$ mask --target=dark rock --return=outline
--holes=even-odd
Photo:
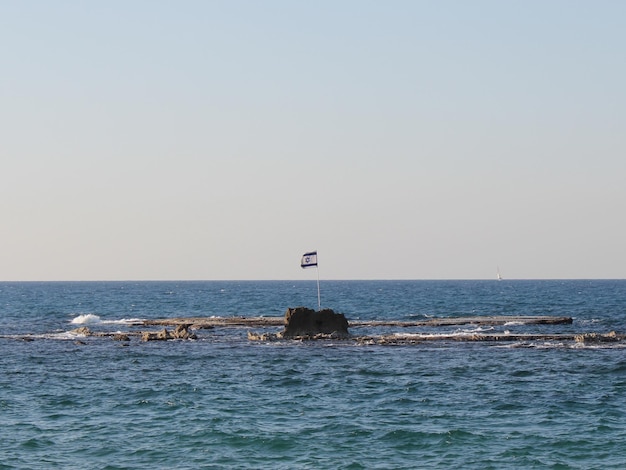
[[[178,339],[197,339],[197,336],[189,331],[189,330],[191,326],[190,324],[181,324],[176,327],[176,328],[172,334],[173,338]]]
[[[89,328],[85,326],[84,326],[77,328],[70,331],[70,333],[74,334],[87,336],[91,335],[91,332]]]
[[[250,332],[250,330],[247,334],[249,340],[254,341],[274,341],[280,338],[277,334],[269,333],[262,333]]]
[[[344,315],[339,313],[335,313],[332,309],[325,309],[320,311],[316,311],[304,307],[288,308],[285,314],[285,327],[281,337],[288,338],[304,337],[312,339],[316,339],[327,335],[333,338],[346,338],[350,336],[348,330],[348,322]]]
[[[113,340],[118,341],[130,341],[130,337],[126,334],[122,333],[117,333],[113,335]]]
[[[593,344],[598,343],[608,343],[617,342],[624,339],[623,335],[619,335],[614,331],[605,334],[597,333],[587,333],[575,335],[575,341],[579,343],[589,343]]]
[[[163,330],[156,332],[144,332],[142,335],[142,341],[147,341],[164,340],[171,339],[169,332],[164,328]]]
[[[197,336],[194,334],[189,332],[189,327],[192,325],[186,324],[179,324],[173,332],[169,332],[166,328],[157,332],[144,332],[142,335],[142,341],[164,340],[179,339],[197,339]]]

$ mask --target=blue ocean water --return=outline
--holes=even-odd
[[[282,316],[287,306],[318,306],[315,282],[210,282],[100,282],[0,283],[0,469],[74,468],[78,469],[199,468],[482,468],[626,468],[626,350],[623,345],[588,345],[547,342],[510,343],[432,342],[401,346],[362,345],[340,340],[255,342],[247,341],[247,328],[198,329],[195,341],[142,342],[134,337],[127,343],[100,337],[80,337],[69,331],[84,324],[96,331],[138,331],[133,320],[182,316]],[[449,326],[444,331],[579,332],[626,332],[626,281],[504,281],[322,281],[322,306],[344,313],[349,320],[401,320],[484,315],[550,315],[574,317],[572,325]],[[390,333],[394,329],[351,328],[353,334]]]

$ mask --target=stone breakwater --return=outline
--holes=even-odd
[[[552,342],[570,342],[587,345],[595,345],[611,343],[626,343],[626,335],[612,331],[608,333],[559,334],[512,334],[508,333],[502,334],[487,333],[479,334],[415,334],[405,335],[399,334],[375,336],[362,336],[354,337],[353,340],[361,344],[396,345],[403,345],[418,344],[435,341],[462,342],[516,342],[527,343],[539,341]]]
[[[469,325],[486,326],[495,326],[513,323],[528,325],[537,324],[570,324],[574,321],[571,317],[549,316],[473,316],[471,317],[436,318],[425,320],[405,321],[347,320],[349,328],[368,327],[397,327],[401,328],[414,327],[432,327]],[[188,324],[193,329],[209,329],[217,327],[231,328],[242,327],[256,328],[265,327],[279,327],[285,325],[285,317],[252,317],[237,316],[233,317],[181,317],[162,319],[146,320],[142,322],[142,326],[176,326],[182,324]],[[289,308],[286,313],[302,307]],[[306,309],[312,313],[313,310]]]
[[[86,337],[90,336],[97,337],[110,337],[114,340],[119,341],[130,341],[132,337],[140,337],[142,341],[152,341],[173,340],[177,339],[182,340],[192,340],[197,339],[197,335],[190,330],[191,325],[182,323],[176,325],[174,329],[170,331],[165,328],[161,330],[157,331],[129,332],[125,333],[116,332],[112,333],[92,331],[89,327],[83,326],[70,331],[73,334]]]
[[[626,343],[626,335],[612,331],[604,333],[593,332],[559,333],[513,333],[507,330],[500,332],[451,333],[437,331],[438,327],[464,326],[487,327],[514,325],[564,325],[573,323],[572,317],[544,316],[481,316],[446,318],[436,318],[412,321],[350,321],[342,314],[329,309],[316,311],[303,307],[287,308],[284,317],[182,317],[139,321],[131,326],[131,330],[123,332],[94,331],[85,326],[70,331],[78,344],[83,337],[108,337],[116,341],[127,343],[136,338],[142,341],[196,340],[200,330],[209,330],[217,328],[238,330],[238,336],[241,329],[246,329],[247,338],[252,341],[318,340],[329,339],[376,345],[408,345],[436,341],[461,342],[568,342],[586,345],[598,345],[616,343]],[[432,332],[406,333],[401,331],[413,327],[432,328]],[[348,329],[357,330],[368,327],[369,335],[352,334]],[[262,328],[266,330],[283,327],[282,331],[270,332],[254,332],[251,328]],[[388,332],[379,335],[370,333],[375,328],[383,328]],[[14,339],[35,340],[35,335],[24,335]],[[396,332],[388,333],[392,328],[398,328]]]
[[[427,341],[532,341],[541,340],[550,341],[605,342],[605,335],[588,336],[590,334],[512,334],[508,333],[496,334],[404,334],[398,333],[382,335],[351,335],[347,329],[364,327],[375,328],[379,327],[406,328],[412,327],[481,326],[500,326],[509,324],[528,325],[549,325],[572,324],[572,317],[544,316],[481,316],[446,318],[435,318],[426,320],[408,321],[348,321],[343,314],[337,313],[330,309],[316,311],[303,307],[287,308],[284,317],[263,317],[179,318],[152,320],[146,321],[145,325],[174,326],[184,324],[193,329],[212,328],[235,328],[284,327],[283,331],[273,333],[248,331],[247,336],[250,341],[304,340],[336,339],[356,342],[362,344],[379,344],[383,345],[404,344],[415,344]],[[611,331],[606,338],[606,342],[614,340],[621,341],[623,337]]]
[[[440,334],[435,333],[407,334],[398,333],[379,335],[351,335],[347,329],[365,327],[374,328],[381,327],[394,328],[468,326],[503,326],[511,324],[524,325],[564,325],[573,323],[572,317],[546,316],[481,316],[446,318],[437,318],[413,321],[348,321],[344,316],[329,309],[318,312],[302,307],[288,308],[284,317],[187,318],[152,320],[146,324],[173,326],[180,324],[188,324],[191,328],[242,327],[284,327],[283,331],[274,333],[247,331],[248,340],[253,341],[304,340],[333,339],[354,342],[361,344],[394,345],[409,345],[433,341],[476,342],[517,342],[548,341],[571,342],[586,344],[597,344],[626,342],[626,336],[613,331],[606,333],[531,333],[513,334],[509,332],[494,333]]]

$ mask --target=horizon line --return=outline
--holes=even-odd
[[[331,281],[336,282],[345,281],[349,282],[360,281],[393,282],[402,281],[418,281],[422,282],[435,281],[490,281],[497,282],[520,281],[609,281],[626,280],[626,278],[572,277],[570,278],[505,278],[501,279],[485,278],[330,278],[322,279],[322,281]],[[48,283],[61,282],[160,282],[312,282],[312,279],[254,279],[250,278],[240,279],[172,279],[162,278],[160,279],[52,279],[34,279],[26,280],[22,279],[14,280],[0,280],[0,283],[29,283],[44,282]]]

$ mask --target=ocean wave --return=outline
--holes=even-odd
[[[395,332],[388,336],[403,339],[440,339],[444,340],[450,338],[470,338],[475,334],[461,331],[455,331],[457,332],[445,333],[413,333]]]
[[[140,318],[121,318],[123,319],[115,320],[105,320],[101,321],[102,324],[106,324],[127,325],[139,325],[143,324],[145,320]]]
[[[487,327],[479,326],[475,326],[477,327],[463,328],[462,328],[455,330],[455,334],[470,334],[481,333],[491,331],[495,331],[495,328],[492,326]]]
[[[619,349],[626,349],[626,344],[622,343],[612,343],[590,344],[586,344],[574,342],[557,342],[525,341],[520,341],[507,344],[498,344],[491,346],[496,348],[509,349],[525,348],[528,349],[556,349],[579,350],[585,349],[586,350],[596,350]]]
[[[98,324],[102,323],[101,319],[98,315],[92,314],[81,314],[74,318],[69,322],[72,324],[78,324],[82,325],[89,324]]]
[[[116,325],[140,325],[145,321],[140,318],[124,318],[116,320],[102,320],[101,317],[95,314],[81,314],[72,319],[69,323],[76,325],[105,325],[109,324]]]
[[[34,334],[30,333],[26,334],[4,335],[0,335],[0,338],[7,339],[19,340],[23,341],[46,340],[60,340],[65,341],[72,340],[76,340],[79,338],[84,338],[89,335],[75,331],[64,331],[62,332],[57,332]]]

